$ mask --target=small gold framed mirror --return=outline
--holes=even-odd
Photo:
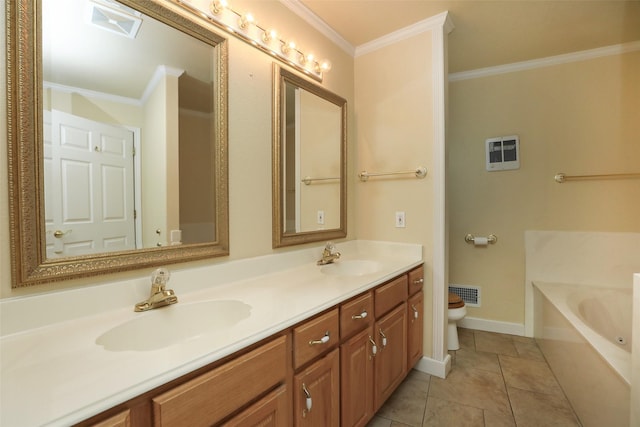
[[[347,104],[345,99],[273,63],[273,70],[273,237],[272,242],[274,248],[345,237],[347,233],[346,214],[346,138]]]

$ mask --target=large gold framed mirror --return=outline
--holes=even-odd
[[[346,237],[347,232],[346,215],[346,131],[347,109],[346,100],[322,87],[286,70],[274,63],[273,68],[273,230],[273,248]]]
[[[177,5],[152,1],[114,0],[6,0],[7,47],[7,89],[10,227],[12,260],[12,287],[22,286],[228,255],[227,87],[227,45],[225,39],[198,24]]]

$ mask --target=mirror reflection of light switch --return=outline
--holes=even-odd
[[[317,224],[324,225],[324,211],[322,210],[318,210],[317,213]]]

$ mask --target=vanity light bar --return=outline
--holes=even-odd
[[[304,52],[291,40],[280,37],[275,29],[264,27],[258,24],[251,13],[241,13],[233,9],[226,0],[214,0],[209,3],[208,10],[203,6],[199,6],[192,3],[204,3],[209,0],[165,0],[172,2],[205,19],[220,28],[251,44],[320,82],[323,80],[323,74],[331,69],[331,63],[327,60],[317,60],[313,54]]]

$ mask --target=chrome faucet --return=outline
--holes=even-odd
[[[155,270],[152,276],[150,297],[146,300],[135,304],[134,311],[139,312],[145,311],[177,303],[178,299],[173,290],[167,290],[166,285],[170,278],[170,274],[168,270],[164,268],[160,268]]]
[[[336,260],[340,258],[340,253],[336,251],[335,245],[331,242],[327,242],[322,254],[322,258],[317,262],[317,265],[324,265],[332,263]]]

